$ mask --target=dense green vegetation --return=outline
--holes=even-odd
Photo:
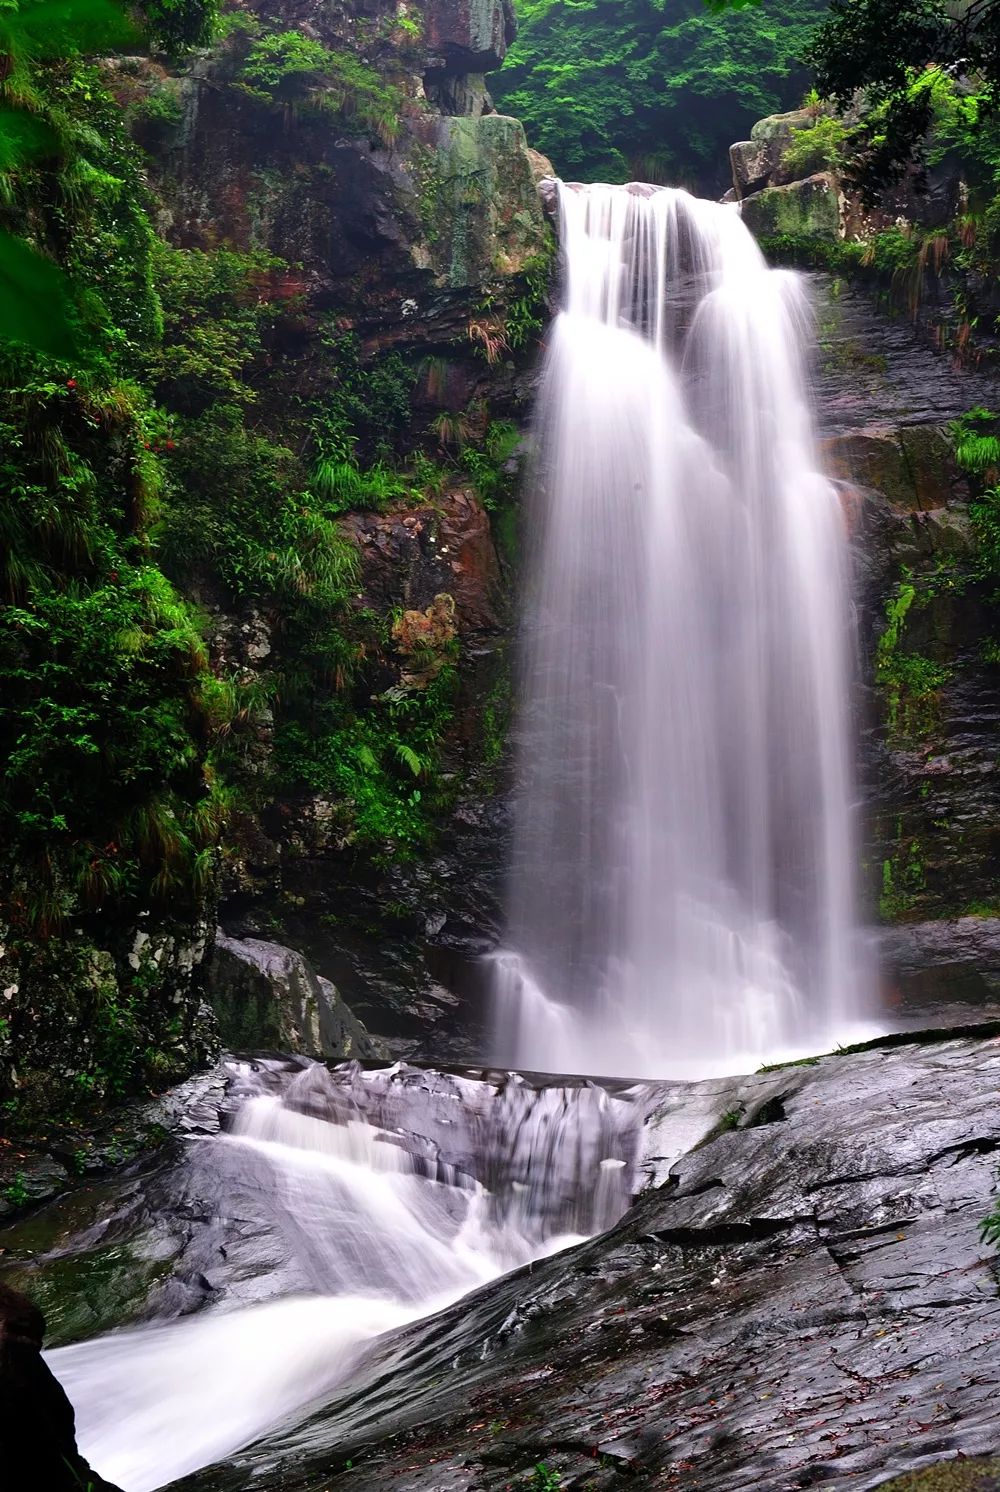
[[[798,105],[810,77],[800,60],[813,30],[827,8],[823,0],[779,0],[729,13],[710,14],[701,0],[516,0],[521,32],[502,71],[490,81],[499,107],[523,119],[531,144],[551,157],[556,170],[563,178],[620,181],[634,178],[713,189],[727,186],[728,145],[747,136],[753,123],[762,116]]]
[[[921,87],[921,76],[928,67],[949,80],[975,79],[976,103],[963,121],[963,129],[993,110],[1000,87],[1000,4],[995,0],[977,0],[971,4],[953,6],[946,0],[832,0],[829,18],[819,30],[809,51],[820,92],[846,108],[862,88],[871,112],[857,136],[853,172],[873,195],[887,181],[895,180],[914,156],[921,157],[928,133],[937,124],[940,111],[933,87]]]
[[[84,0],[76,27],[38,44],[34,22],[49,15],[50,0],[27,0],[0,17],[0,47],[10,47],[0,75],[0,313],[5,311],[0,366],[0,744],[6,767],[0,800],[0,985],[27,993],[0,1020],[0,1100],[8,1100],[11,1056],[39,1071],[77,1034],[72,1073],[41,1095],[46,1106],[120,1095],[187,1070],[200,1038],[169,970],[213,914],[221,872],[276,804],[319,805],[326,842],[380,859],[414,854],[432,841],[440,811],[460,785],[445,761],[458,695],[459,646],[453,598],[443,592],[427,612],[371,610],[361,596],[357,545],[343,529],[344,514],[407,505],[428,510],[450,482],[472,482],[500,520],[514,435],[481,401],[435,421],[414,399],[435,380],[434,359],[365,350],[340,308],[309,306],[302,268],[266,253],[172,247],[157,234],[142,141],[169,140],[183,118],[180,86],[138,63],[107,71],[84,59],[90,44],[136,46],[136,33],[109,0]],[[399,92],[364,62],[293,32],[267,32],[253,19],[233,44],[248,110],[333,110],[343,132],[389,142],[398,126]],[[215,10],[201,0],[160,0],[139,18],[156,45],[179,51],[204,39]],[[547,263],[529,271],[509,317],[483,302],[505,358],[537,331]],[[476,345],[460,323],[455,334],[470,361]],[[124,105],[108,90],[123,80]]]

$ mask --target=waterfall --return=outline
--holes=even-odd
[[[557,185],[566,279],[564,308],[552,328],[539,402],[527,565],[517,808],[510,880],[508,948],[494,957],[497,1060],[522,1066],[646,1076],[739,1069],[768,1055],[829,1041],[864,1013],[868,983],[856,930],[851,758],[848,707],[850,643],[845,526],[836,491],[822,473],[815,453],[804,358],[810,311],[798,276],[769,269],[734,207],[705,202],[671,188]]]

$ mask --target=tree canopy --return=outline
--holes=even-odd
[[[707,8],[703,0],[515,0],[521,29],[503,70],[490,82],[499,107],[523,119],[531,143],[550,157],[562,176],[617,181],[638,177],[715,191],[728,184],[728,145],[745,136],[759,117],[798,105],[811,77],[801,59],[816,24],[826,12],[825,0],[770,0],[767,5],[720,10]]]

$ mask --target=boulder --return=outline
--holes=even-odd
[[[738,199],[757,193],[767,186],[784,184],[791,180],[793,174],[786,171],[783,165],[784,156],[797,130],[807,128],[815,122],[815,117],[810,110],[799,110],[762,119],[753,126],[750,140],[736,143],[729,148],[735,194]]]
[[[272,1048],[328,1059],[381,1059],[386,1050],[355,1017],[331,982],[319,976],[303,955],[280,944],[249,938],[242,941],[218,932],[209,975],[209,997],[217,1016],[221,1038],[233,1050]]]
[[[782,236],[819,238],[838,243],[842,236],[840,193],[836,179],[830,172],[820,172],[803,180],[780,186],[769,186],[742,198],[742,217],[747,226],[757,238]]]
[[[49,1492],[74,1492],[83,1487],[92,1492],[121,1492],[102,1479],[81,1455],[77,1446],[74,1410],[66,1394],[41,1355],[46,1323],[41,1312],[28,1298],[0,1282],[0,1465],[3,1469],[4,1485],[13,1492],[34,1487]]]
[[[447,71],[458,73],[481,73],[493,71],[500,67],[516,34],[517,27],[512,0],[425,0],[424,9],[425,40],[432,53]]]

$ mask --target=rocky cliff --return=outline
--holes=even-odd
[[[732,151],[735,197],[745,220],[770,255],[813,268],[818,347],[815,377],[819,422],[828,469],[841,485],[855,556],[861,691],[857,712],[862,733],[867,917],[890,929],[882,937],[887,1002],[995,1001],[996,895],[1000,868],[999,677],[993,655],[998,618],[984,479],[961,462],[963,416],[995,402],[988,336],[960,337],[961,308],[975,288],[969,262],[954,262],[948,238],[967,193],[961,157],[950,153],[921,180],[915,170],[871,204],[845,176],[842,164],[843,123],[815,107],[761,121]]]

